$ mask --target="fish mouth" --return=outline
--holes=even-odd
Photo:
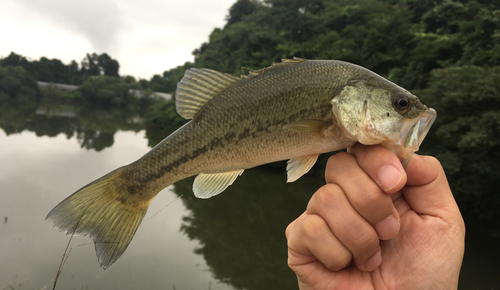
[[[396,142],[400,145],[394,147],[393,152],[397,155],[403,164],[403,166],[406,166],[414,152],[418,151],[421,144],[425,138],[431,127],[433,123],[436,118],[437,114],[435,110],[431,108],[424,111],[419,117],[405,120],[403,124],[399,133],[399,142]]]

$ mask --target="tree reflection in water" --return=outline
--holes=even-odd
[[[182,229],[190,238],[199,240],[202,246],[194,251],[204,256],[216,279],[229,283],[240,289],[296,289],[297,283],[295,275],[287,266],[287,249],[284,231],[287,225],[303,212],[311,195],[324,183],[323,178],[304,176],[295,183],[286,184],[286,171],[268,167],[245,170],[243,175],[236,180],[234,184],[220,195],[207,200],[196,199],[191,191],[193,178],[180,181],[174,185],[176,194],[181,195],[185,206],[191,211],[190,215],[183,218],[184,222]]]
[[[142,102],[137,101],[135,105],[119,106],[104,105],[97,103],[86,103],[78,105],[74,97],[51,96],[50,92],[45,91],[42,96],[34,94],[21,98],[12,96],[5,99],[0,99],[0,127],[5,131],[7,135],[19,133],[25,130],[35,132],[37,136],[47,136],[52,137],[62,133],[68,138],[75,136],[83,148],[99,151],[112,146],[114,142],[114,134],[119,130],[137,132],[144,129],[144,116],[149,106],[158,101]]]

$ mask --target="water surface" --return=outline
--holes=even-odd
[[[134,160],[149,150],[144,133],[120,132],[116,133],[113,147],[100,152],[82,149],[75,138],[68,139],[62,134],[52,137],[37,137],[32,131],[8,136],[0,130],[0,158],[1,162],[0,173],[1,195],[0,212],[3,222],[0,227],[0,288],[11,286],[15,289],[51,289],[61,257],[69,239],[43,219],[51,208],[78,188],[112,170]],[[183,217],[189,214],[180,199],[163,209],[166,205],[178,197],[168,188],[159,195],[149,210],[145,223],[141,226],[126,253],[113,267],[105,271],[99,267],[91,240],[85,237],[74,237],[72,244],[73,248],[58,282],[58,289],[234,289],[214,279],[202,256],[194,253],[193,249],[199,246],[199,242],[188,238],[186,234],[179,231]],[[159,211],[157,215],[149,219],[152,214]]]

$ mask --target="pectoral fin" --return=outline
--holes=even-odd
[[[295,159],[290,159],[287,163],[287,182],[293,182],[309,171],[316,162],[319,155],[317,154],[315,155],[311,155],[305,156]]]
[[[330,124],[327,122],[319,120],[309,119],[305,119],[307,120],[302,120],[284,125],[283,128],[291,130],[293,130],[305,133],[322,133]]]
[[[235,171],[227,172],[223,173],[209,174],[202,173],[198,175],[195,179],[193,186],[193,190],[196,197],[199,198],[206,199],[219,194],[223,191],[234,182],[237,177],[242,174],[244,170],[239,170]]]

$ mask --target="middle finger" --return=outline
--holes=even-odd
[[[377,232],[379,239],[384,240],[390,239],[396,235],[399,230],[399,216],[390,196],[383,191],[379,187],[358,164],[358,162],[352,154],[346,153],[337,153],[328,161],[329,173],[326,177],[328,183],[334,183],[341,187],[345,193],[347,198],[352,206]]]
[[[381,257],[376,258],[380,252],[379,239],[373,227],[362,217],[361,217],[351,205],[342,189],[337,184],[327,184],[321,188],[314,194],[309,203],[306,212],[311,215],[315,214],[322,217],[326,222],[334,235],[352,254],[354,262],[360,270],[366,271],[370,271],[379,266]]]

